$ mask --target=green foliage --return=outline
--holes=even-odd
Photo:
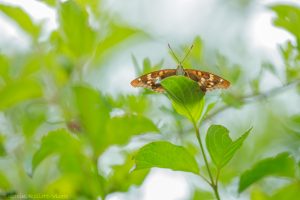
[[[38,37],[40,32],[40,28],[38,25],[34,24],[29,15],[24,11],[20,8],[12,6],[0,4],[0,11],[4,13],[9,17],[20,27],[34,39],[38,39],[36,38]]]
[[[275,6],[271,6],[271,9],[276,12],[276,13],[278,17],[273,21],[275,25],[288,31],[296,37],[297,41],[300,42],[300,8],[298,7],[293,6],[289,5],[273,5]],[[298,47],[300,45],[298,42]]]
[[[141,185],[144,179],[145,179],[149,172],[149,170],[144,170],[132,171],[133,168],[135,163],[131,156],[128,156],[124,164],[118,165],[113,166],[113,173],[112,175],[108,177],[107,184],[107,193],[110,193],[118,191],[125,192],[131,187],[129,186],[137,186]]]
[[[201,184],[194,184],[191,199],[211,199],[213,192],[218,200],[218,191],[231,186],[238,175],[250,163],[244,163],[245,159],[231,159],[239,148],[239,154],[252,160],[261,154],[275,153],[274,146],[287,149],[294,154],[298,153],[300,127],[299,114],[296,108],[291,109],[286,97],[274,98],[274,94],[279,95],[296,85],[299,91],[288,91],[288,95],[294,92],[299,96],[300,61],[299,44],[299,7],[291,5],[275,5],[270,8],[275,12],[274,25],[292,34],[296,40],[287,41],[279,47],[284,66],[277,66],[277,60],[264,60],[259,69],[247,68],[248,60],[243,60],[243,53],[251,53],[240,43],[242,36],[237,38],[234,52],[213,52],[222,50],[222,41],[212,38],[203,40],[197,35],[192,43],[194,47],[183,64],[185,68],[193,68],[215,73],[231,81],[230,89],[203,94],[197,83],[185,77],[177,76],[164,79],[161,83],[175,109],[171,109],[163,96],[146,90],[138,94],[97,89],[105,87],[112,82],[130,87],[129,79],[132,74],[129,70],[127,76],[118,77],[119,72],[112,63],[122,61],[125,67],[131,65],[122,59],[132,56],[132,69],[139,75],[163,68],[172,68],[163,64],[162,52],[154,52],[158,60],[152,60],[152,45],[145,46],[145,38],[149,44],[157,44],[161,39],[154,35],[151,28],[139,29],[145,25],[136,24],[135,20],[129,22],[133,26],[126,25],[126,19],[111,11],[105,2],[90,0],[78,0],[68,1],[47,0],[34,2],[49,7],[58,24],[53,30],[48,29],[48,18],[38,23],[31,16],[35,14],[20,7],[0,2],[0,14],[5,25],[12,25],[7,33],[3,27],[4,40],[0,40],[0,199],[13,199],[16,194],[41,194],[66,195],[68,199],[104,199],[114,193],[127,192],[134,193],[132,186],[141,186],[152,167],[157,167],[194,173],[208,183],[212,190],[205,192]],[[252,194],[251,199],[297,199],[299,195],[299,178],[294,166],[295,161],[285,153],[260,161],[240,177],[240,192],[245,191],[245,196]],[[290,178],[279,188],[254,187],[246,192],[246,188],[267,176],[281,176]],[[250,139],[251,144],[240,148],[250,132],[250,129],[235,141],[230,138],[228,128],[211,124],[218,123],[219,119],[233,131],[241,133],[245,126],[254,125],[255,132]],[[118,151],[118,156],[122,156],[124,162],[116,165],[110,164],[110,174],[105,174],[106,163],[102,160],[111,159],[111,146]],[[170,43],[182,56],[188,52],[191,44],[182,44]],[[266,74],[275,78],[280,85],[265,85]],[[206,136],[201,130],[201,123],[209,128]],[[137,52],[137,47],[144,49],[146,56],[140,57],[142,52]],[[252,102],[250,111],[256,115],[254,120],[250,113],[247,104]],[[168,140],[159,142],[153,142],[153,137]],[[239,57],[239,64],[227,55]],[[232,110],[241,117],[229,117]],[[134,149],[140,143],[147,143],[140,149]],[[274,87],[273,91],[265,91],[265,87]],[[218,41],[215,47],[211,46],[211,41]],[[13,46],[3,46],[11,43],[16,38]],[[199,145],[195,145],[195,132]],[[267,100],[267,104],[258,103],[262,100]],[[167,141],[174,141],[181,146],[175,145]],[[230,161],[231,167],[223,167]],[[206,137],[206,146],[201,140]],[[218,187],[218,182],[222,182],[222,187]],[[162,134],[150,135],[158,132]]]
[[[43,137],[40,148],[35,153],[32,160],[32,173],[33,173],[38,165],[47,157],[52,154],[57,153],[61,155],[68,154],[68,152],[71,152],[75,150],[79,150],[79,145],[80,145],[79,141],[69,134],[66,130],[61,129],[59,130],[53,131],[48,133],[47,135]]]
[[[118,144],[123,144],[127,143],[132,136],[144,133],[154,132],[158,132],[159,131],[155,125],[152,121],[142,116],[132,115],[124,115],[126,116],[114,117],[108,122],[107,129],[106,143],[107,145]]]
[[[167,142],[160,141],[158,142],[153,142],[146,145],[142,147],[134,157],[136,164],[135,170],[146,169],[154,167],[165,168],[180,171],[191,172],[197,174],[199,173],[199,169],[197,163],[193,157],[184,147],[175,145],[171,143]]]
[[[4,175],[1,171],[0,174],[0,189],[3,190],[8,190],[11,186],[10,182],[9,181],[6,177],[5,174]]]
[[[81,7],[73,1],[68,1],[60,4],[59,15],[59,21],[61,29],[61,38],[64,42],[66,48],[66,53],[69,53],[76,58],[90,54],[94,50],[96,42],[96,33],[89,24],[87,11]]]
[[[210,155],[214,163],[217,167],[219,169],[223,168],[232,158],[237,150],[241,147],[244,141],[250,133],[251,129],[250,129],[244,133],[241,137],[234,141],[229,137],[229,130],[224,127],[220,125],[212,125],[208,130],[206,138],[206,145]]]
[[[105,126],[109,119],[109,113],[111,109],[109,107],[106,103],[104,97],[97,91],[87,86],[74,86],[73,88],[75,99],[82,125],[88,138],[92,144],[97,154],[103,151],[105,147],[105,140],[102,138],[105,138],[105,134],[106,130]]]
[[[246,171],[241,175],[239,185],[239,192],[241,192],[248,188],[249,186],[263,178],[267,176],[276,176],[289,177],[293,177],[295,172],[295,160],[287,153],[283,153],[279,154],[275,157],[267,158],[260,161],[256,164],[250,169]]]
[[[0,97],[1,95],[0,104],[0,110],[4,110],[9,108],[19,103],[36,98],[42,97],[43,93],[41,85],[36,81],[28,79],[29,80],[19,80],[11,83],[5,86],[0,89]]]
[[[188,118],[191,122],[196,123],[197,123],[202,115],[204,104],[204,94],[201,90],[198,84],[194,81],[185,77],[181,76],[174,76],[165,79],[161,82],[162,86],[163,86],[172,102],[173,106],[178,113]]]

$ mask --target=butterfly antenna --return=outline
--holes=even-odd
[[[192,47],[190,47],[188,52],[187,52],[185,56],[180,63],[183,63],[190,53],[193,48],[193,45],[190,46]]]
[[[170,52],[171,52],[173,56],[176,60],[178,63],[178,64],[182,64],[181,63],[175,54],[170,45],[169,43],[168,46],[170,50]]]

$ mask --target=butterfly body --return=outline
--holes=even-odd
[[[216,89],[225,89],[229,87],[230,86],[230,82],[214,74],[207,72],[198,70],[190,69],[183,69],[182,66],[178,66],[177,69],[166,69],[155,71],[152,72],[141,76],[131,81],[131,85],[134,87],[142,87],[146,88],[151,89],[157,92],[164,92],[164,88],[161,86],[160,81],[168,77],[178,75],[182,75],[187,77],[197,82],[202,91],[204,92]]]

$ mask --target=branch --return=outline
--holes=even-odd
[[[248,104],[259,101],[268,99],[281,93],[287,90],[288,89],[300,84],[300,80],[296,80],[289,83],[287,83],[279,87],[275,88],[263,93],[246,95],[242,97],[238,98],[245,104]],[[232,107],[229,105],[224,105],[220,107],[206,116],[206,118],[202,121],[204,122],[212,118],[226,110]]]

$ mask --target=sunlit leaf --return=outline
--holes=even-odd
[[[279,189],[271,196],[270,200],[280,200],[278,199],[287,200],[294,200],[299,198],[300,184],[299,182],[295,182],[291,184],[289,184]]]
[[[97,153],[101,152],[107,144],[105,142],[106,126],[109,116],[110,109],[103,96],[97,91],[87,86],[76,86],[72,89],[74,89],[75,97],[80,117],[81,122],[85,131],[93,146]]]
[[[60,27],[62,30],[62,37],[65,42],[68,46],[68,51],[73,53],[71,54],[76,58],[87,55],[92,53],[96,46],[96,33],[89,24],[88,14],[86,10],[81,7],[74,1],[67,1],[62,3],[59,11],[59,17]]]
[[[4,173],[0,172],[0,191],[2,190],[6,190],[10,189],[11,185],[11,184]]]
[[[241,175],[239,185],[239,192],[241,192],[248,188],[251,185],[255,183],[265,177],[270,176],[292,177],[294,176],[295,172],[295,160],[288,154],[290,153],[282,153],[280,154],[279,154],[275,157],[267,158],[260,161],[256,164],[250,169],[246,171]]]
[[[42,138],[41,145],[38,150],[37,150],[33,156],[32,163],[32,173],[33,173],[38,165],[47,157],[52,154],[57,153],[61,154],[70,152],[75,150],[79,148],[79,143],[77,139],[76,139],[64,129],[60,129],[58,130],[52,131]]]
[[[197,174],[199,173],[199,169],[197,164],[194,158],[184,147],[175,145],[168,142],[161,141],[157,142],[153,142],[146,145],[139,150],[137,154],[134,158],[136,163],[136,167],[135,170],[144,169],[148,169],[153,167],[166,168],[174,170],[179,171],[191,172]]]
[[[17,25],[30,35],[35,39],[38,37],[40,30],[39,26],[35,25],[26,11],[25,13],[21,8],[13,6],[0,4],[0,11],[4,13],[17,23]]]
[[[197,189],[194,192],[192,199],[193,200],[211,200],[215,199],[213,194],[210,192]]]
[[[103,138],[104,140],[106,139],[106,143],[107,145],[112,144],[124,144],[129,141],[129,140],[132,136],[144,133],[154,132],[158,132],[159,131],[155,125],[152,121],[142,116],[132,115],[124,115],[126,116],[114,117],[108,122],[107,129],[107,133],[106,138]]]
[[[41,86],[37,81],[29,80],[17,80],[19,81],[12,82],[0,89],[0,110],[6,109],[19,103],[35,98],[41,97],[43,93],[42,90]]]
[[[120,164],[122,165],[117,165],[113,166],[113,170],[111,175],[108,177],[107,184],[107,191],[108,193],[119,192],[124,192],[128,191],[131,186],[140,186],[148,174],[150,170],[144,170],[132,171],[132,170],[134,166],[134,161],[131,156],[127,156],[129,157],[125,160],[125,163]]]
[[[161,85],[163,86],[172,102],[173,106],[178,113],[186,117],[193,122],[197,123],[200,118],[201,117],[204,105],[204,94],[201,90],[197,82],[182,76],[172,76],[161,81]]]
[[[234,141],[229,137],[229,130],[224,127],[220,125],[212,125],[208,130],[206,138],[206,145],[210,155],[215,165],[220,169],[226,165],[232,158],[237,150],[241,147],[244,141],[250,133],[251,129],[250,129],[244,133],[241,137]]]
[[[277,16],[278,17],[273,20],[274,25],[283,28],[293,34],[296,38],[300,39],[300,8],[295,6],[289,5],[279,5],[281,4],[277,5],[271,6],[271,9],[276,12]]]

